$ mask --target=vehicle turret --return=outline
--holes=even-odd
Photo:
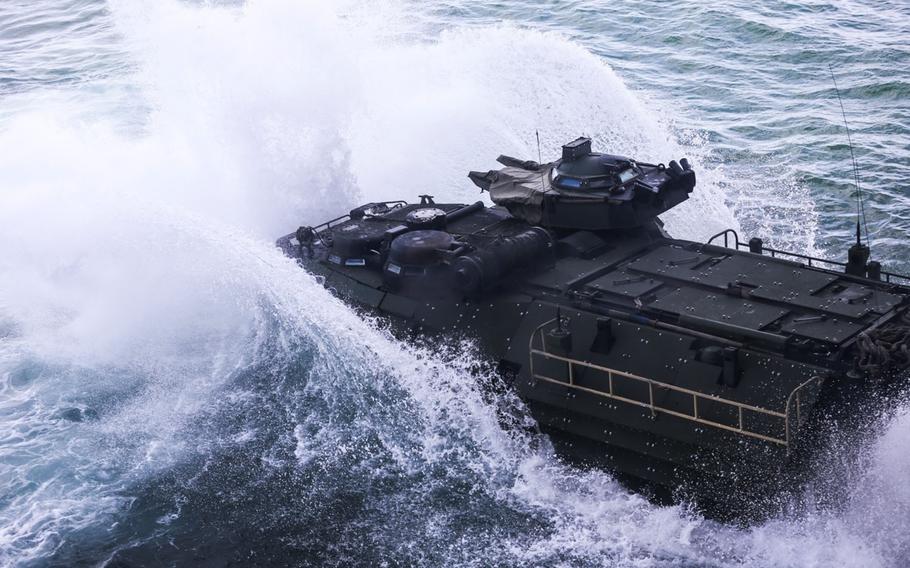
[[[643,163],[621,156],[593,152],[591,139],[582,137],[563,146],[561,159],[544,165],[503,155],[497,159],[505,168],[484,172],[470,171],[469,178],[484,191],[489,191],[493,202],[507,208],[511,214],[532,224],[554,229],[623,230],[638,228],[653,222],[658,215],[686,200],[696,184],[695,174],[687,160],[671,161],[668,165]]]

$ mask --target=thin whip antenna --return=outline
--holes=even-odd
[[[861,217],[863,227],[866,237],[866,245],[869,246],[869,233],[866,218],[863,197],[859,179],[858,168],[852,143],[852,140],[844,106],[836,80],[832,65],[829,62],[829,71],[831,75],[838,101],[841,109],[847,137],[853,168],[854,182],[857,195],[857,243],[860,244],[860,231],[859,229]]]
[[[535,130],[535,134],[536,138],[538,154],[538,168],[540,168],[542,160],[540,143],[539,130]],[[541,169],[540,174],[541,188],[542,192],[546,193],[546,189],[544,177],[544,173]]]
[[[547,193],[547,185],[543,178],[544,174],[543,168],[541,167],[543,159],[540,155],[540,131],[536,129],[534,131],[534,135],[537,139],[537,168],[540,172],[540,191],[543,193]],[[544,207],[541,216],[541,225],[545,227],[549,226],[550,223],[547,219],[547,207]]]

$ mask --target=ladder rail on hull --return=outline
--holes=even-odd
[[[801,393],[806,387],[824,380],[819,376],[814,376],[799,385],[790,392],[783,412],[755,406],[700,392],[573,358],[548,352],[543,337],[543,331],[546,326],[556,323],[555,318],[538,326],[531,335],[529,342],[530,374],[533,379],[556,384],[576,390],[649,409],[653,418],[660,413],[779,445],[789,449],[802,420],[801,405]],[[744,413],[753,413],[782,421],[783,437],[772,436],[751,430],[744,426]],[[699,412],[699,399],[736,408],[737,427],[707,418]],[[655,402],[654,389],[672,391],[690,396],[692,401],[692,415],[661,406]],[[616,393],[614,384],[617,377],[648,385],[648,401],[638,400]],[[577,384],[575,380],[575,366],[606,374],[606,391]],[[567,381],[547,376],[535,370],[535,356],[567,364]],[[535,340],[539,337],[539,348],[535,346]]]

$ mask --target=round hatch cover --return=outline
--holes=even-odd
[[[446,213],[441,209],[433,207],[426,207],[413,210],[406,215],[406,222],[409,227],[415,229],[443,228],[445,224]]]
[[[397,237],[392,241],[389,259],[400,265],[424,265],[436,263],[440,258],[440,252],[448,250],[453,242],[453,237],[446,232],[434,230],[420,230],[403,234]]]
[[[379,249],[385,235],[386,225],[371,223],[366,221],[350,220],[331,229],[333,243],[332,248],[334,253],[343,258],[361,258],[367,255],[373,250]]]

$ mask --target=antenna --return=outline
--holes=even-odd
[[[545,193],[547,191],[545,182],[544,177],[544,173],[541,168],[542,162],[540,142],[539,132],[536,128],[535,132],[538,154],[538,168],[540,172],[541,191]]]
[[[547,185],[543,178],[543,168],[541,168],[541,163],[543,160],[540,155],[540,131],[535,129],[534,132],[534,137],[537,138],[537,168],[540,173],[540,190],[543,194],[547,192]],[[540,219],[545,222],[546,214],[546,208],[544,208],[544,219]]]
[[[853,168],[854,181],[857,197],[857,211],[856,232],[857,244],[861,244],[860,218],[862,222],[863,229],[866,235],[866,245],[869,246],[869,233],[865,213],[863,197],[860,185],[857,162],[856,161],[849,126],[847,120],[845,109],[836,80],[832,65],[829,63],[829,71],[831,75],[837,98],[839,102],[845,127]]]

